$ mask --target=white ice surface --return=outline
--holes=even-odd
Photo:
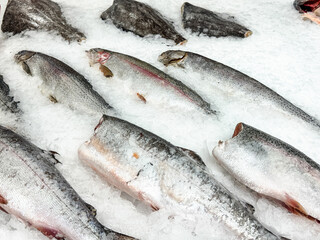
[[[132,98],[123,96],[120,85],[112,79],[105,79],[96,68],[90,68],[84,51],[94,47],[98,47],[125,53],[142,59],[188,83],[187,79],[173,68],[165,69],[157,60],[158,55],[169,49],[180,49],[196,52],[231,66],[257,79],[315,117],[320,118],[319,96],[320,86],[318,78],[320,57],[319,52],[320,26],[302,19],[292,5],[292,0],[270,0],[258,1],[242,0],[234,1],[212,0],[189,1],[194,4],[208,9],[233,15],[244,25],[254,32],[248,39],[199,37],[181,28],[180,11],[183,0],[167,1],[143,0],[173,21],[177,29],[189,42],[184,46],[172,46],[172,42],[156,37],[140,38],[131,33],[124,32],[109,24],[105,24],[100,18],[100,14],[112,4],[112,0],[55,0],[60,4],[69,23],[83,31],[87,37],[86,42],[69,44],[60,37],[47,32],[28,32],[8,38],[5,34],[0,33],[0,71],[24,113],[19,121],[14,121],[13,117],[0,113],[0,123],[17,131],[42,148],[59,152],[61,164],[58,168],[84,200],[97,208],[98,218],[103,224],[115,230],[143,239],[231,239],[232,237],[224,228],[209,217],[200,215],[189,215],[169,208],[154,212],[104,182],[77,159],[77,148],[89,138],[100,116],[91,116],[72,110],[60,104],[53,104],[41,94],[38,87],[41,81],[38,77],[28,77],[14,61],[12,56],[21,50],[30,50],[42,52],[60,59],[85,76],[105,99],[120,112],[123,118],[161,136],[174,144],[188,148],[198,152],[217,178],[241,199],[245,199],[256,207],[256,215],[263,223],[284,236],[294,239],[320,239],[320,225],[301,218],[242,190],[215,162],[210,152],[220,139],[225,140],[231,136],[236,123],[248,119],[251,125],[261,128],[278,137],[289,142],[319,162],[319,136],[315,134],[307,134],[302,130],[298,129],[286,139],[291,119],[284,125],[275,125],[268,113],[251,114],[246,112],[246,106],[236,109],[219,107],[222,117],[218,120],[177,113],[172,109],[160,104],[152,108]],[[0,239],[47,239],[42,234],[20,222],[16,218],[0,213]],[[0,22],[8,1],[0,0],[1,7]],[[192,74],[189,80],[196,78],[196,74]]]

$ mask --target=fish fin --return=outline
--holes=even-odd
[[[138,98],[145,103],[147,102],[145,98],[142,94],[138,93],[137,94]]]
[[[32,76],[32,75],[31,71],[29,67],[26,63],[27,62],[22,62],[21,64],[23,69],[28,75]]]
[[[1,194],[0,197],[0,204],[7,204],[8,202]]]
[[[202,165],[206,165],[203,162],[201,157],[195,152],[191,150],[184,148],[180,147],[176,147],[185,153],[186,155],[194,160],[198,163]]]
[[[54,238],[58,240],[63,240],[65,239],[58,230],[55,230],[55,229],[43,226],[35,226],[41,233],[51,239]]]
[[[97,210],[91,205],[87,203],[85,203],[86,205],[89,209],[93,216],[96,216],[97,214]]]
[[[106,78],[114,77],[113,76],[113,74],[111,70],[107,67],[101,64],[100,65],[99,70],[100,68],[100,70]]]
[[[54,96],[50,95],[49,96],[49,100],[54,103],[57,103],[58,102],[56,98]]]
[[[7,214],[9,214],[5,209],[0,206],[0,210]]]
[[[60,154],[54,151],[49,150],[51,151],[42,150],[44,154],[45,153],[48,157],[49,156],[48,160],[55,165],[56,164],[62,164],[56,157],[56,155],[60,155]]]
[[[293,213],[299,215],[300,215],[301,212],[303,215],[307,215],[308,217],[308,215],[302,205],[286,193],[285,196],[286,200],[285,204],[288,206],[288,210]]]
[[[115,232],[105,227],[104,228],[105,232],[107,236],[107,239],[120,240],[135,240],[137,239],[132,237],[119,233]]]

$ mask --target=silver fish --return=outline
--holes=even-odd
[[[45,235],[51,238],[63,239],[65,237],[71,240],[105,240],[109,239],[120,240],[128,240],[134,239],[105,228],[95,219],[93,207],[85,203],[59,172],[54,165],[57,161],[54,157],[52,153],[42,150],[25,139],[10,130],[0,126],[0,205],[1,209],[21,219],[39,230]]]
[[[49,98],[52,102],[56,103],[58,102],[66,105],[74,109],[80,110],[85,112],[97,114],[109,113],[112,108],[92,87],[92,86],[84,77],[69,66],[54,58],[38,52],[26,51],[22,51],[15,55],[16,62],[22,65],[25,72],[32,76],[35,75],[39,76],[43,81],[40,87],[43,94]]]
[[[75,28],[68,24],[66,20],[62,14],[60,6],[56,3],[52,1],[48,0],[9,0],[7,7],[4,14],[1,28],[3,32],[9,32],[15,34],[20,33],[26,30],[37,30],[54,31],[61,35],[64,39],[70,42],[73,41],[77,41],[79,42],[85,39],[85,35]]]
[[[10,91],[10,89],[8,85],[4,82],[3,77],[4,76],[0,75],[0,109],[6,111],[13,113],[19,113],[20,111],[18,107],[17,106],[17,102],[14,101],[14,98],[9,95]]]
[[[222,93],[228,96],[229,95],[236,97],[240,100],[243,99],[249,99],[262,106],[271,106],[283,113],[294,117],[314,126],[318,129],[320,128],[320,121],[311,116],[269,88],[258,81],[230,67],[218,62],[195,53],[176,50],[172,51],[166,51],[159,56],[159,61],[167,66],[170,65],[181,67],[188,71],[192,71],[200,73],[203,79],[206,79],[206,83],[213,87],[217,93],[210,93],[214,96],[218,93]]]
[[[189,29],[193,32],[200,34],[203,34],[208,36],[221,37],[232,36],[244,38],[249,36],[253,34],[250,30],[240,25],[234,21],[233,17],[225,17],[221,14],[217,13],[211,11],[191,4],[186,1],[182,6],[181,10],[182,14],[182,21],[184,29]]]
[[[319,205],[320,197],[320,166],[307,156],[298,150],[286,143],[261,131],[243,123],[239,123],[236,127],[232,138],[226,141],[220,141],[217,147],[213,148],[213,155],[222,166],[232,175],[242,183],[260,194],[279,200],[284,203],[291,212],[298,213],[316,219],[320,220],[320,209]]]
[[[100,69],[106,77],[121,76],[127,81],[135,95],[141,100],[146,103],[148,103],[148,99],[147,95],[155,97],[161,94],[165,94],[164,98],[169,99],[173,102],[176,101],[191,106],[202,109],[206,114],[215,114],[216,112],[211,109],[210,104],[205,101],[194,91],[179,81],[171,77],[158,69],[147,63],[131,56],[103,49],[96,48],[88,50],[87,53],[91,64],[100,64]]]
[[[251,214],[248,209],[244,207],[240,201],[236,199],[207,172],[205,166],[196,156],[194,160],[190,154],[185,153],[182,149],[175,146],[155,135],[139,127],[120,119],[104,115],[95,130],[94,134],[89,141],[80,146],[78,153],[80,159],[86,163],[109,182],[125,192],[149,205],[155,210],[170,205],[184,210],[203,211],[213,215],[218,221],[223,223],[241,239],[279,239],[263,227]]]
[[[172,40],[177,44],[182,44],[187,41],[174,29],[171,23],[164,18],[160,13],[148,5],[143,3],[131,0],[114,0],[113,5],[108,9],[102,13],[101,18],[104,20],[110,20],[118,28],[135,33],[137,35],[143,37],[147,35],[159,35],[164,38]]]

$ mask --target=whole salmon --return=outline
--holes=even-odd
[[[320,220],[320,208],[319,204],[320,198],[320,166],[307,156],[298,150],[286,143],[261,131],[243,123],[239,123],[236,127],[232,138],[224,142],[220,141],[217,147],[213,148],[213,155],[221,165],[242,183],[259,193],[264,195],[281,201],[293,212],[305,215]]]
[[[145,62],[134,57],[130,56],[124,54],[98,48],[88,50],[87,53],[91,64],[100,64],[100,69],[107,77],[118,76],[123,76],[123,80],[127,82],[131,89],[139,99],[148,104],[149,98],[159,98],[163,97],[171,103],[180,103],[202,109],[206,114],[215,114],[215,111],[211,110],[210,104],[205,101],[194,91],[179,81],[171,77],[160,70]]]
[[[16,62],[20,64],[25,72],[31,76],[35,75],[40,77],[43,81],[40,87],[42,93],[49,98],[52,102],[65,104],[73,109],[75,109],[90,113],[98,114],[109,113],[112,108],[93,88],[91,84],[84,77],[69,66],[58,60],[50,56],[38,52],[26,51],[21,51],[15,55]]]
[[[59,172],[54,165],[58,161],[54,158],[52,153],[44,151],[10,130],[0,126],[0,205],[1,209],[19,218],[35,227],[45,235],[51,238],[63,239],[65,237],[71,240],[105,240],[109,239],[120,240],[128,240],[133,238],[114,232],[102,226],[95,218],[93,207],[85,203]]]
[[[205,84],[214,88],[216,92],[211,92],[208,94],[214,97],[219,93],[221,93],[229,99],[229,97],[235,97],[239,101],[245,99],[249,99],[257,105],[269,107],[271,106],[283,113],[287,115],[292,116],[314,126],[318,129],[320,128],[320,121],[311,116],[284,98],[274,91],[258,81],[239,71],[221,63],[195,53],[176,50],[171,50],[163,53],[159,56],[159,61],[166,65],[178,66],[183,68],[188,71],[192,71],[200,74]],[[202,84],[201,82],[196,84]]]
[[[104,115],[96,128],[93,137],[79,148],[79,158],[87,164],[110,183],[137,199],[143,201],[154,209],[162,208],[169,205],[186,210],[206,212],[213,215],[218,221],[223,223],[240,239],[279,239],[263,227],[240,201],[236,199],[207,172],[203,163],[194,154],[188,155],[190,152],[177,147],[146,130],[120,119]]]

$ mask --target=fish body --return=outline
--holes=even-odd
[[[10,32],[14,34],[20,33],[26,30],[35,30],[54,31],[61,35],[64,39],[70,42],[73,41],[77,41],[79,42],[85,39],[85,35],[75,28],[68,24],[62,13],[60,6],[56,3],[52,1],[48,0],[9,0],[7,7],[5,11],[1,28],[3,32]]]
[[[261,194],[282,201],[291,211],[301,214],[320,220],[320,166],[307,156],[298,150],[286,143],[261,131],[243,123],[239,123],[236,128],[232,138],[224,142],[220,141],[217,147],[213,148],[213,155],[222,166],[242,183]]]
[[[96,128],[93,137],[79,148],[79,158],[87,164],[110,183],[134,197],[146,203],[155,209],[171,206],[193,211],[203,211],[213,215],[218,221],[222,222],[241,239],[278,239],[261,225],[242,204],[239,200],[236,199],[211,176],[205,169],[205,165],[196,158],[192,158],[182,150],[163,139],[141,128],[123,120],[108,116],[103,116]]]
[[[15,55],[16,61],[21,64],[25,72],[32,76],[39,76],[43,81],[40,87],[43,94],[55,103],[58,102],[66,105],[72,108],[89,113],[99,114],[110,113],[111,106],[92,88],[92,86],[84,77],[69,66],[58,60],[50,56],[38,52],[26,51],[22,51]]]
[[[0,109],[6,111],[13,113],[17,113],[20,112],[20,111],[17,106],[17,102],[14,101],[14,98],[9,95],[10,91],[10,89],[8,85],[4,82],[3,77],[4,76],[0,75]]]
[[[96,48],[90,50],[87,52],[90,59],[90,64],[99,64],[107,69],[115,76],[119,76],[127,82],[127,84],[134,93],[133,95],[137,96],[141,100],[141,96],[143,96],[143,102],[147,104],[151,98],[166,99],[171,104],[177,103],[177,105],[181,104],[185,106],[190,106],[198,108],[208,114],[216,114],[210,107],[210,104],[205,101],[194,91],[179,81],[171,77],[158,69],[147,63],[131,56],[102,49]]]
[[[39,230],[45,235],[51,238],[63,239],[65,237],[70,240],[82,240],[133,239],[104,228],[96,219],[93,214],[92,207],[85,203],[59,172],[54,165],[56,161],[50,153],[39,148],[22,137],[0,125],[0,205],[1,209],[21,219]]]
[[[228,18],[224,17],[220,14],[211,11],[191,4],[186,1],[182,6],[181,10],[182,14],[182,21],[184,29],[190,29],[192,32],[206,35],[210,37],[221,37],[232,36],[244,38],[249,36],[253,33],[250,30],[242,26],[235,22],[233,18],[229,17]]]
[[[320,128],[320,121],[311,116],[269,88],[258,81],[239,71],[223,64],[195,53],[175,50],[171,51],[166,51],[159,56],[159,61],[166,65],[178,66],[183,68],[187,71],[193,71],[201,74],[201,79],[216,91],[210,94],[214,97],[219,93],[222,93],[223,95],[228,97],[229,102],[232,97],[236,98],[236,101],[241,101],[247,99],[254,103],[254,104],[269,107],[271,106],[275,109],[285,114],[299,119],[310,125],[310,124],[318,129]],[[200,82],[196,84],[202,84]]]
[[[148,35],[159,35],[164,38],[172,40],[177,44],[182,43],[186,41],[174,28],[172,24],[168,21],[157,11],[152,8],[148,5],[143,3],[131,0],[114,0],[113,5],[108,9],[102,13],[101,18],[104,20],[110,20],[118,28],[128,31],[132,32],[137,35],[144,37]]]

